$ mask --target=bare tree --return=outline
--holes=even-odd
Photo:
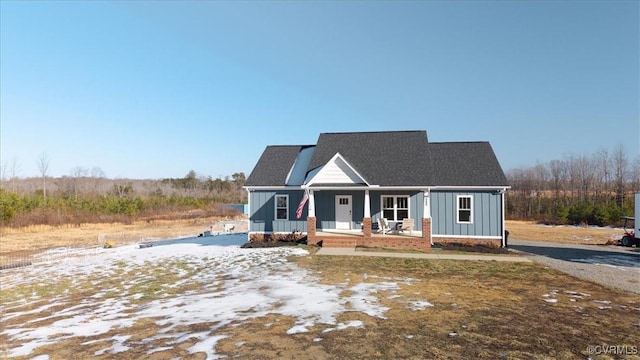
[[[561,190],[564,199],[566,196],[566,191],[565,186],[568,169],[567,171],[566,161],[556,160],[552,160],[549,165],[549,170],[551,178],[554,194],[554,198],[557,204],[560,197]]]
[[[3,185],[6,180],[7,166],[6,162],[3,162],[1,167],[0,168],[0,187]]]
[[[535,194],[536,204],[537,208],[536,211],[540,211],[541,207],[541,199],[546,196],[546,190],[548,190],[547,186],[549,178],[549,173],[547,167],[542,164],[538,163],[535,167],[531,169],[530,176],[532,178],[534,189],[536,189]]]
[[[96,166],[94,166],[91,170],[91,176],[93,179],[93,191],[96,193],[100,193],[100,189],[99,188],[102,181],[106,176],[104,172],[100,167]]]
[[[244,185],[246,181],[246,177],[244,173],[245,172],[237,172],[233,174],[232,175],[233,183],[235,188],[235,192],[234,196],[236,197],[236,201],[241,202],[243,202],[246,195],[246,193],[242,188]]]
[[[48,156],[44,151],[39,157],[37,161],[37,165],[40,173],[42,177],[43,187],[43,196],[46,201],[46,176],[48,171],[50,160]]]
[[[578,162],[575,155],[568,155],[565,162],[566,166],[567,173],[568,179],[568,195],[572,198],[576,198],[576,188],[580,182],[580,175],[579,171]]]
[[[106,176],[104,172],[100,167],[96,166],[94,166],[91,170],[91,177],[96,178],[103,178]]]
[[[18,162],[16,157],[15,156],[12,160],[11,167],[10,171],[11,171],[12,191],[16,191],[16,181],[18,177],[21,170],[20,168],[20,164]]]
[[[81,179],[87,176],[89,171],[85,168],[81,166],[78,166],[73,169],[72,169],[71,173],[73,180],[73,187],[75,199],[77,200],[80,186]]]
[[[640,191],[640,156],[639,156],[635,158],[631,167],[631,172],[629,181],[631,182],[631,189],[633,193]]]
[[[605,206],[609,206],[609,200],[610,196],[609,191],[609,181],[610,171],[609,166],[610,158],[609,153],[607,149],[600,149],[594,156],[594,168],[596,173],[595,176],[595,189],[597,201],[601,201],[604,200]]]
[[[627,179],[628,173],[629,161],[622,145],[620,145],[615,148],[612,155],[614,176],[615,176],[615,185],[616,197],[619,205],[622,209],[624,205],[625,195],[625,184]]]
[[[592,189],[595,175],[595,171],[592,159],[586,155],[571,155],[569,158],[569,172],[570,178],[569,178],[571,190],[571,196],[575,196],[575,189],[577,186],[577,194],[580,201],[586,201]]]

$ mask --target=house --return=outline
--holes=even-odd
[[[249,202],[249,240],[259,240],[279,234],[306,233],[308,243],[326,246],[363,246],[406,248],[429,248],[433,243],[456,242],[505,246],[504,208],[507,180],[490,144],[486,142],[428,142],[426,131],[387,131],[371,132],[321,133],[315,145],[267,146],[245,183]],[[391,231],[379,228],[384,218]],[[402,224],[411,228],[401,230]]]

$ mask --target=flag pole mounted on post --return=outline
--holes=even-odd
[[[296,213],[296,218],[299,219],[301,218],[303,209],[305,204],[308,200],[309,196],[309,190],[305,188],[305,192],[303,197],[298,206]]]

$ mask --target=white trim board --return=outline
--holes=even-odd
[[[434,238],[440,237],[443,238],[450,238],[471,239],[492,239],[497,240],[503,238],[500,236],[489,236],[469,235],[438,235],[432,234],[431,237]]]

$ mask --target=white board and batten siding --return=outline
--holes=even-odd
[[[313,171],[309,174],[307,183],[310,185],[315,183],[318,184],[361,184],[365,183],[364,179],[343,159],[338,152],[329,162],[315,171]]]

